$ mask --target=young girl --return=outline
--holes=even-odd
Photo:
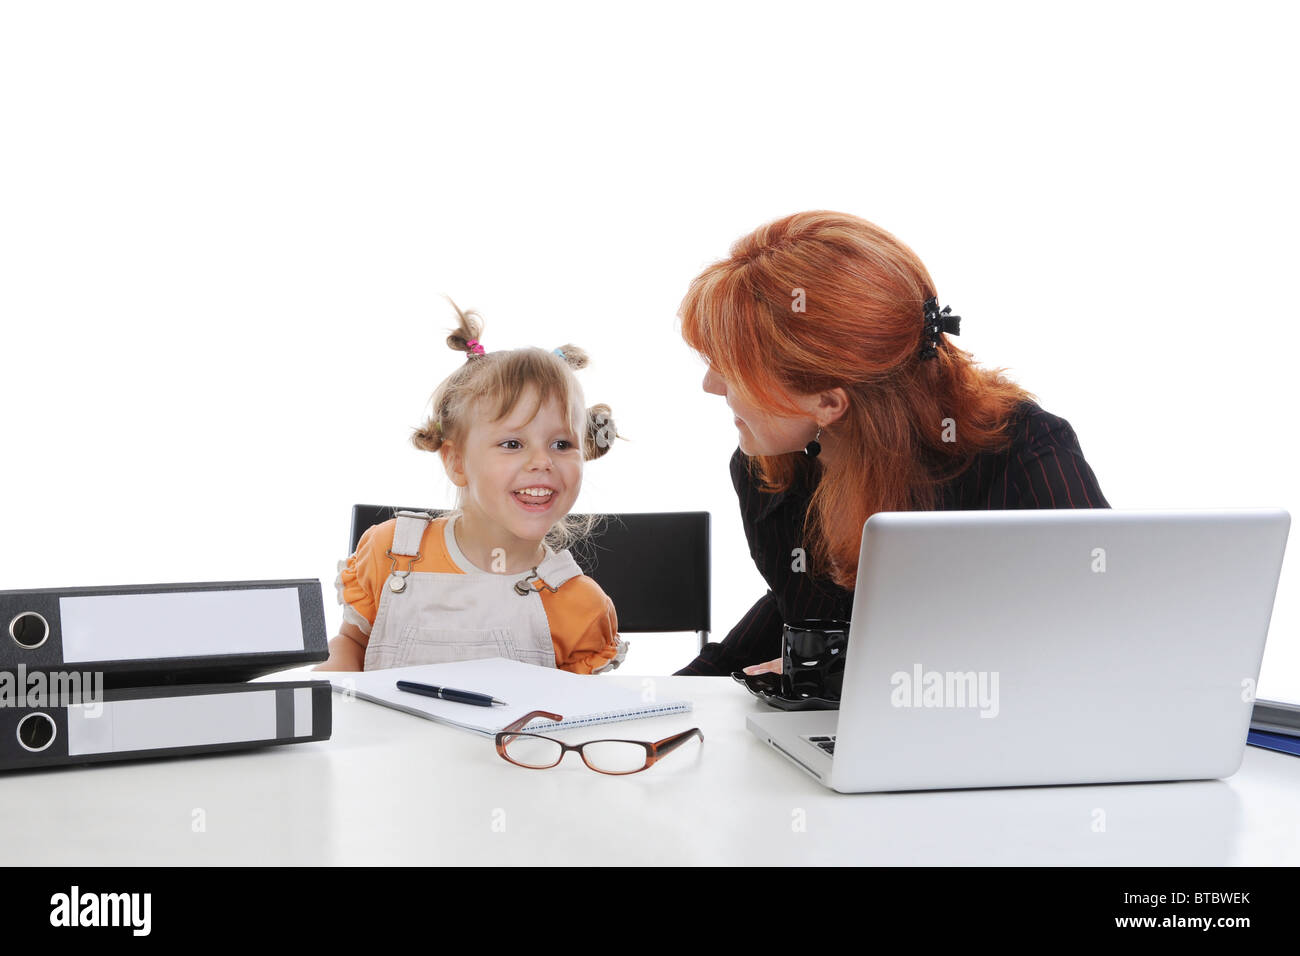
[[[446,339],[450,348],[467,353],[464,365],[440,384],[432,399],[433,415],[411,438],[416,447],[438,453],[449,477],[458,488],[456,512],[436,519],[423,512],[407,512],[367,530],[336,580],[345,619],[321,670],[365,670],[499,656],[583,674],[609,670],[621,662],[628,646],[618,638],[614,605],[595,582],[584,574],[564,546],[583,530],[581,522],[568,516],[580,490],[584,461],[607,453],[616,433],[606,405],[585,409],[582,390],[572,370],[587,366],[587,354],[571,344],[550,352],[534,348],[487,353],[479,342],[482,325],[476,313],[457,310],[460,326]]]

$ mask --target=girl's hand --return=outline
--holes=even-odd
[[[750,675],[755,675],[765,673],[773,673],[778,674],[782,673],[782,658],[778,658],[764,663],[749,666],[742,669],[745,674]]]
[[[364,660],[369,637],[349,622],[342,622],[339,635],[329,641],[330,656],[326,661],[316,666],[313,670],[320,671],[364,671]]]

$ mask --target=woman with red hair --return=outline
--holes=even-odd
[[[751,554],[770,588],[721,643],[709,644],[680,674],[721,674],[779,669],[783,623],[850,618],[862,525],[878,511],[1109,507],[1067,421],[1038,408],[1034,396],[954,346],[946,335],[959,334],[960,317],[938,306],[935,284],[914,251],[880,228],[853,215],[815,210],[768,223],[734,243],[729,257],[707,268],[691,284],[680,309],[683,337],[708,363],[703,389],[727,398],[740,438],[730,464]]]

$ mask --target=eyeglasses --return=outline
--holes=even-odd
[[[589,741],[576,745],[570,745],[550,737],[522,731],[527,722],[537,717],[544,717],[557,722],[563,719],[561,715],[540,711],[533,711],[521,717],[495,735],[496,749],[502,758],[515,765],[531,769],[545,769],[557,766],[568,751],[577,751],[588,768],[600,773],[622,775],[636,773],[646,769],[693,737],[698,737],[702,743],[704,738],[698,727],[654,742],[609,739]]]

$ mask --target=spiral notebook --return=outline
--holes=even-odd
[[[689,711],[691,702],[647,699],[644,691],[614,684],[602,677],[576,674],[500,658],[475,660],[384,669],[364,672],[317,672],[330,680],[336,693],[348,694],[427,719],[491,736],[530,711],[543,710],[564,716],[562,723],[538,717],[528,728],[540,731],[665,715]],[[398,679],[486,694],[508,703],[482,707],[440,700],[397,690]]]

